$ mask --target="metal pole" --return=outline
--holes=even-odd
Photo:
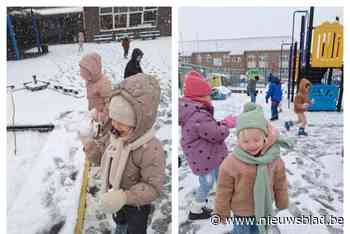
[[[337,106],[337,111],[340,112],[341,110],[342,105],[343,93],[344,85],[344,81],[343,76],[344,78],[344,72],[343,74],[344,70],[344,66],[341,67],[341,73],[342,73],[341,77],[340,90]]]
[[[301,78],[303,68],[302,65],[302,61],[304,53],[304,47],[305,29],[305,16],[302,16],[301,23],[300,39],[299,52],[298,70],[296,71],[298,75],[298,79],[297,84],[299,84],[300,76]]]
[[[38,53],[41,53],[41,45],[39,33],[36,20],[35,15],[33,13],[32,8],[31,10],[32,22],[33,28],[36,38],[36,42],[38,50]]]
[[[291,44],[289,52],[289,56],[288,73],[288,108],[290,108],[291,92],[291,84],[292,68],[293,52],[293,44]]]
[[[297,42],[294,43],[293,54],[293,62],[292,77],[291,76],[292,80],[292,84],[291,99],[292,103],[294,100],[294,95],[295,79],[295,71],[296,73],[295,69],[296,65],[297,49]],[[298,86],[297,89],[298,91]]]
[[[9,14],[7,17],[7,29],[9,33],[11,39],[11,43],[14,50],[15,50],[16,60],[19,60],[20,59],[20,55],[19,50],[17,44],[15,33],[13,29],[12,20],[12,18]]]
[[[306,69],[310,68],[310,64],[311,50],[312,32],[313,28],[313,21],[314,11],[314,7],[310,7],[310,11],[308,25],[306,41],[306,46],[305,50],[306,52],[305,57]]]
[[[306,16],[308,13],[308,11],[306,10],[298,10],[296,11],[293,12],[293,17],[292,32],[292,40],[291,42],[293,45],[294,41],[294,33],[295,21],[295,17],[297,13],[304,13]]]

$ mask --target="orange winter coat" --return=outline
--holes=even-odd
[[[254,185],[256,176],[257,168],[255,165],[245,163],[232,155],[228,155],[220,166],[215,202],[215,213],[219,215],[223,218],[231,216],[230,212],[233,211],[234,215],[241,216],[254,216]],[[269,181],[271,192],[273,195],[277,208],[282,209],[288,208],[288,185],[284,163],[281,158],[271,161],[267,166],[268,168]],[[270,124],[269,128],[270,132],[265,147],[272,145],[276,141],[278,133]]]
[[[302,79],[299,84],[299,91],[294,100],[294,112],[297,113],[303,113],[308,110],[302,105],[307,104],[311,104],[311,102],[309,98],[308,99],[309,89],[308,90],[307,86],[311,87],[311,83],[310,81],[306,79]]]

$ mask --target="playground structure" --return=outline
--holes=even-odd
[[[302,78],[308,79],[312,84],[309,94],[310,99],[314,99],[314,104],[310,105],[309,111],[341,111],[343,95],[343,25],[340,24],[338,18],[333,22],[322,22],[319,26],[313,27],[314,6],[308,11],[294,11],[293,16],[292,43],[282,43],[281,50],[285,44],[290,46],[289,72],[288,81],[288,99],[289,103],[294,101],[295,86],[298,90],[298,84]],[[294,42],[294,31],[295,17],[297,13],[302,13],[299,46],[298,50],[298,42]],[[306,19],[308,19],[308,23],[306,26]]]
[[[212,87],[219,87],[224,85],[224,86],[228,83],[229,77],[227,75],[218,73],[212,73],[210,76],[209,81]]]
[[[7,15],[7,58],[11,60],[18,60],[23,58],[30,57],[38,56],[47,52],[48,52],[43,42],[43,37],[41,31],[39,27],[37,16],[31,11],[18,10]],[[37,48],[37,52],[32,51],[30,52],[25,52],[35,47]]]

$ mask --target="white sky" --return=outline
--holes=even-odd
[[[278,7],[191,7],[181,7],[179,10],[179,41],[214,39],[235,38],[245,37],[268,36],[290,36],[292,31],[293,11],[297,10],[309,10],[309,8],[303,7],[298,8]],[[336,16],[340,16],[340,21],[343,22],[343,8],[335,7],[315,7],[314,14],[314,27],[325,21],[334,21]],[[295,37],[299,38],[300,21],[301,15],[295,17],[300,19],[296,21],[295,32]]]

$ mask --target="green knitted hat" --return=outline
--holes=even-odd
[[[240,114],[237,119],[236,129],[237,137],[242,129],[252,128],[261,129],[267,136],[268,132],[268,123],[264,116],[264,114],[261,106],[250,102],[244,105],[244,108],[243,113]]]

